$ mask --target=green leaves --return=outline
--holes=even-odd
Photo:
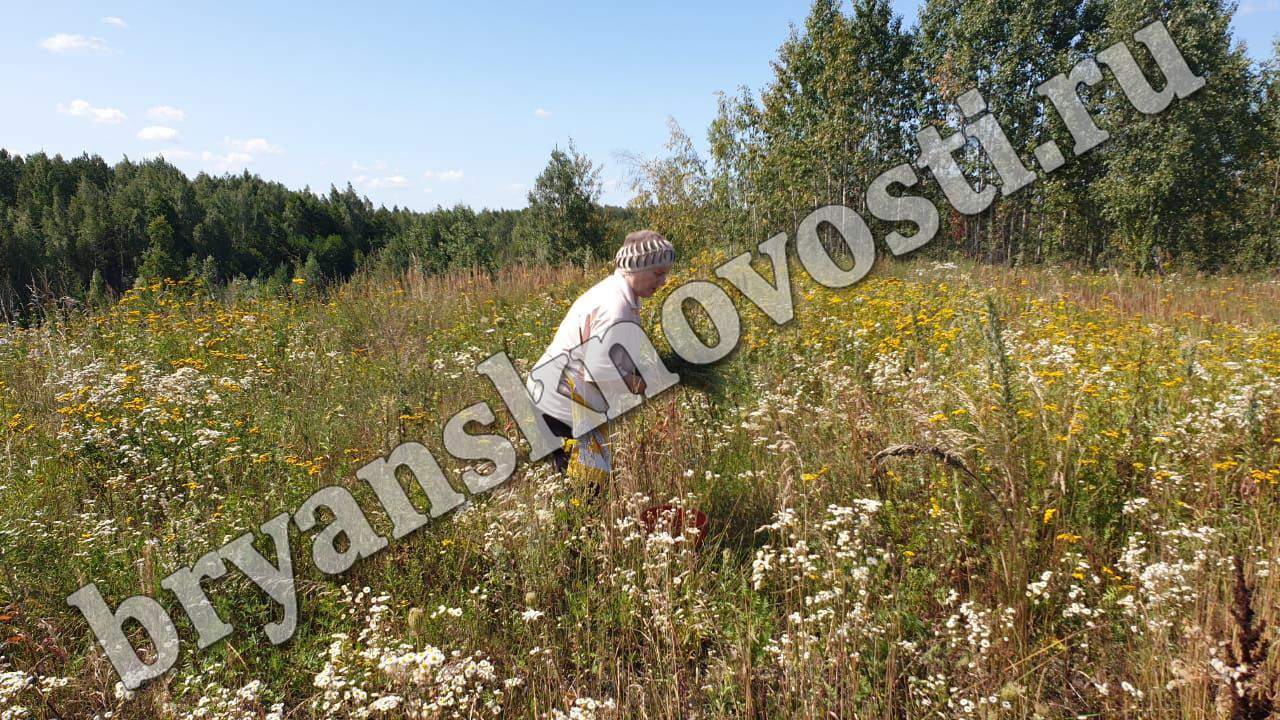
[[[529,206],[515,227],[513,240],[519,252],[528,259],[556,263],[566,260],[577,263],[584,263],[606,256],[603,214],[598,204],[602,189],[599,170],[570,140],[567,152],[555,148],[546,167],[536,180],[533,188],[528,195]]]

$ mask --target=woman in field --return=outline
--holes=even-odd
[[[587,486],[596,489],[610,476],[611,458],[606,437],[598,428],[575,436],[574,429],[583,422],[582,405],[603,413],[608,407],[594,378],[609,376],[604,368],[595,371],[578,347],[590,338],[601,336],[613,325],[623,322],[639,323],[639,299],[651,297],[664,284],[676,257],[675,249],[665,237],[651,230],[640,230],[629,234],[615,256],[613,272],[584,293],[572,304],[549,346],[534,367],[550,362],[560,371],[560,387],[545,389],[535,403],[552,432],[566,440],[566,446],[553,454],[557,469],[585,482]],[[613,347],[608,356],[632,393],[644,393],[645,383],[636,371],[635,365],[620,347]],[[529,392],[537,397],[536,381],[528,380]]]

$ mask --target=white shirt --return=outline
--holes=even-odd
[[[598,352],[595,358],[588,358],[578,347],[590,338],[602,335],[609,327],[620,322],[640,322],[638,301],[621,270],[616,270],[589,289],[572,304],[547,349],[535,364],[536,368],[550,361],[557,372],[572,376],[577,389],[595,410],[604,411],[603,399],[599,392],[591,393],[587,381],[608,381],[610,368],[599,367],[604,358]],[[568,383],[562,377],[558,392],[549,387],[539,391],[539,383],[531,377],[525,383],[540,411],[573,427],[573,403],[569,396]],[[609,350],[609,357],[623,376],[635,372],[635,366],[619,345]],[[574,428],[576,437],[580,428]]]

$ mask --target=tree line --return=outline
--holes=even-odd
[[[413,265],[428,273],[478,267],[492,270],[511,262],[586,262],[604,257],[636,223],[634,210],[600,206],[600,170],[570,142],[566,150],[557,147],[529,194],[529,206],[522,210],[474,210],[461,204],[428,212],[376,207],[349,184],[342,191],[333,186],[326,195],[294,190],[251,174],[213,176],[201,172],[193,180],[160,157],[136,163],[126,158],[114,165],[87,154],[69,160],[40,153],[20,157],[0,149],[0,318],[23,318],[48,300],[101,301],[141,282],[195,276],[215,284],[237,277],[283,287],[297,277],[312,285],[342,278],[363,267],[401,272]]]

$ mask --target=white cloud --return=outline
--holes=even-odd
[[[181,121],[185,120],[185,111],[171,106],[164,105],[151,108],[147,110],[147,116],[153,119],[171,121]]]
[[[201,162],[208,168],[217,172],[223,172],[243,169],[254,160],[253,156],[246,153],[233,151],[223,155],[216,154],[206,150],[200,156]]]
[[[217,173],[229,172],[242,170],[255,161],[260,154],[278,154],[282,150],[262,138],[252,138],[244,140],[225,137],[224,142],[229,151],[222,155],[205,149],[198,157],[205,169]],[[195,158],[194,154],[170,150],[169,157]]]
[[[353,184],[366,189],[376,189],[399,188],[407,187],[409,183],[408,179],[399,175],[383,177],[369,177],[362,175],[353,179]]]
[[[152,159],[161,158],[167,161],[196,159],[197,155],[195,153],[178,149],[162,150],[150,151],[141,156],[145,159]]]
[[[534,116],[542,118],[550,117],[552,113],[544,108],[536,108],[533,112]]]
[[[457,170],[437,171],[429,170],[424,173],[424,178],[430,181],[447,182],[455,182],[462,179],[464,175],[463,171]]]
[[[128,25],[122,18],[114,16],[107,16],[100,19],[103,23],[115,26],[121,29],[127,29]]]
[[[70,50],[88,49],[93,50],[111,50],[102,39],[96,37],[74,34],[58,33],[40,42],[41,47],[53,52],[61,53]]]
[[[92,106],[89,102],[77,98],[68,105],[59,103],[56,108],[58,113],[79,117],[85,117],[90,118],[92,122],[102,124],[114,124],[123,122],[127,119],[124,113],[114,108]]]
[[[238,153],[250,155],[273,154],[281,154],[280,148],[273,145],[263,138],[251,138],[242,140],[229,137],[224,137],[224,144],[233,151],[233,154]]]
[[[351,165],[352,170],[359,173],[378,172],[386,169],[386,164],[380,161],[371,165],[366,165],[358,161],[353,161]]]
[[[149,141],[172,141],[177,139],[179,134],[175,129],[162,126],[148,126],[141,129],[137,134],[138,139]]]

